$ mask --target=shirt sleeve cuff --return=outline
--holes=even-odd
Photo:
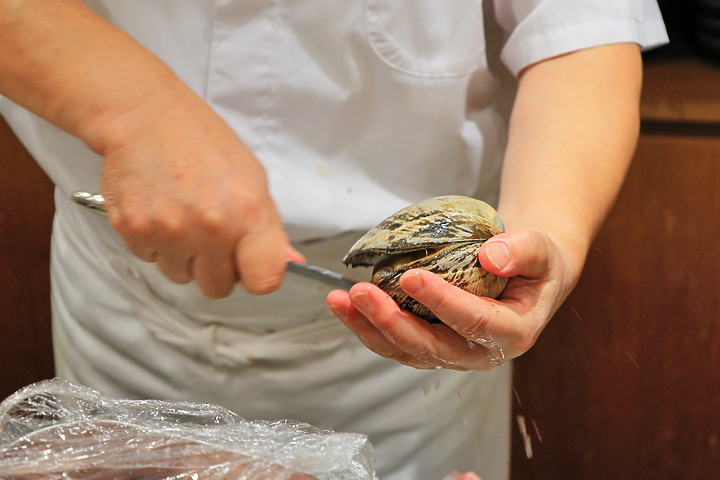
[[[513,74],[517,76],[524,68],[540,61],[567,53],[597,46],[619,43],[636,43],[645,51],[665,44],[669,41],[662,21],[640,22],[633,19],[619,19],[590,22],[573,25],[565,25],[523,36],[520,40],[513,40],[512,35],[502,50],[501,57],[503,61]]]

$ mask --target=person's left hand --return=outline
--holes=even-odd
[[[425,305],[440,319],[442,323],[429,323],[400,308],[388,295],[375,285],[363,282],[355,285],[349,292],[336,290],[328,294],[327,302],[331,312],[350,328],[369,349],[380,355],[420,369],[488,370],[499,365],[505,360],[519,356],[531,347],[544,327],[574,286],[581,270],[549,235],[533,230],[520,230],[498,235],[487,241],[478,254],[482,266],[491,273],[511,277],[505,289],[497,300],[476,296],[449,284],[429,271],[414,269],[401,276],[400,285],[409,295]]]

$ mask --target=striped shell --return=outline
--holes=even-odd
[[[399,278],[407,269],[418,268],[428,270],[440,276],[448,282],[476,295],[495,298],[503,291],[508,278],[493,275],[481,268],[477,256],[480,246],[491,237],[504,231],[504,225],[497,213],[490,205],[476,199],[460,196],[443,196],[425,200],[402,209],[383,221],[358,240],[343,259],[343,263],[350,266],[373,266],[372,282],[389,294],[401,307],[426,320],[433,321],[438,320],[426,307],[406,295],[399,285]]]

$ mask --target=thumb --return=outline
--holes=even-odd
[[[302,263],[306,263],[307,261],[306,257],[296,249],[289,243],[288,243],[286,247],[286,253],[287,259],[293,261]]]
[[[550,262],[551,240],[547,235],[541,232],[532,230],[517,230],[496,235],[485,242],[479,250],[478,257],[483,268],[491,273],[501,276],[521,276],[529,278],[536,278],[545,275],[549,267]]]

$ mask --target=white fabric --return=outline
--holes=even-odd
[[[501,57],[510,70],[516,74],[529,65],[547,58],[598,45],[625,42],[637,43],[644,49],[652,48],[668,41],[656,2],[643,0],[520,0],[508,1],[496,0],[498,20],[511,34],[503,48]]]
[[[122,259],[107,246],[93,241],[101,218],[77,213],[77,208],[58,198],[58,215],[54,231],[53,258],[54,345],[59,376],[92,386],[114,397],[188,399],[224,405],[249,419],[299,419],[324,428],[369,434],[377,453],[377,466],[381,479],[439,479],[452,468],[476,470],[489,480],[507,478],[508,465],[511,365],[505,365],[488,373],[468,373],[445,370],[420,371],[405,367],[371,353],[336,320],[332,320],[322,302],[327,291],[292,277],[271,298],[283,303],[299,293],[312,297],[298,306],[316,308],[314,315],[286,307],[281,319],[289,323],[303,319],[306,324],[279,330],[263,328],[253,314],[258,303],[237,300],[249,296],[240,294],[234,299],[240,312],[234,326],[225,315],[189,315],[171,298],[145,293],[152,288],[148,265],[128,257]],[[313,262],[328,265],[348,249],[355,236],[349,235],[308,246],[306,250]]]
[[[91,0],[88,4],[157,54],[234,128],[267,168],[273,196],[295,243],[315,262],[333,268],[359,233],[406,204],[436,195],[454,193],[496,201],[501,160],[514,86],[511,75],[535,62],[576,49],[617,42],[636,42],[646,49],[667,41],[655,2],[648,0],[362,0],[215,0]],[[376,447],[381,480],[436,480],[452,469],[477,471],[486,480],[508,478],[509,444],[510,366],[483,373],[414,370],[373,355],[326,312],[323,288],[290,277],[279,293],[255,298],[239,291],[221,301],[205,300],[193,285],[171,285],[151,266],[132,257],[106,222],[67,202],[73,190],[98,191],[101,159],[82,144],[3,98],[0,109],[14,130],[57,185],[57,212],[53,241],[53,296],[56,357],[59,374],[122,397],[154,397],[207,401],[224,405],[249,418],[292,418],[335,429],[367,433]]]

